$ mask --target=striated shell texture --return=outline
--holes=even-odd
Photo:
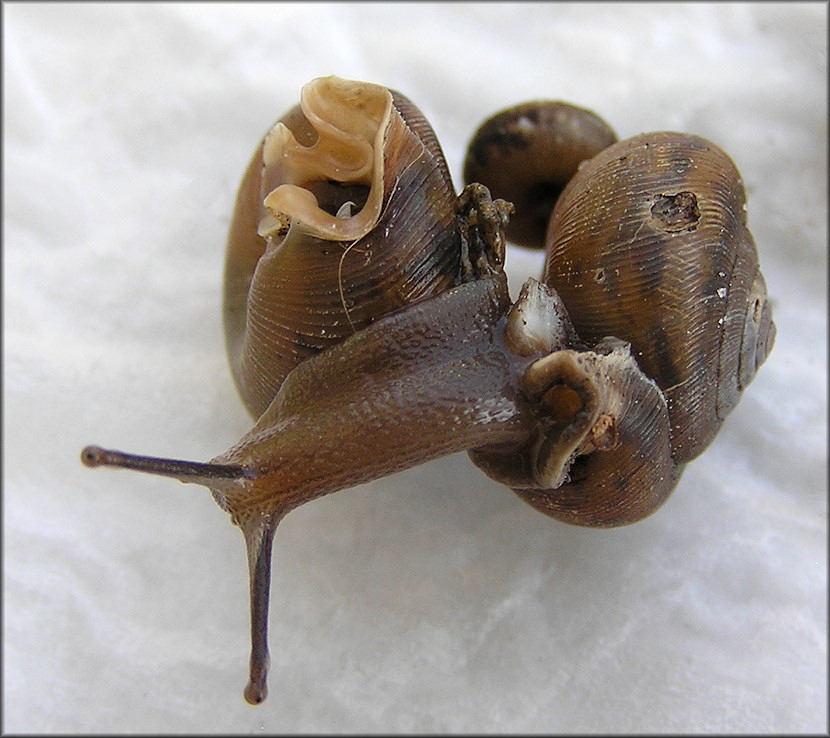
[[[444,157],[430,124],[406,97],[377,85],[329,77],[314,80],[303,88],[300,102],[273,127],[255,153],[241,184],[228,238],[224,298],[226,342],[234,378],[246,407],[255,418],[266,410],[287,374],[305,359],[337,343],[380,317],[419,299],[439,294],[458,282],[461,262],[460,236],[455,210],[455,193]]]
[[[524,380],[525,391],[532,397],[536,395],[547,412],[547,422],[534,450],[535,484],[513,489],[519,496],[538,510],[565,522],[592,527],[613,527],[633,523],[649,515],[661,506],[672,490],[680,473],[672,460],[669,424],[665,399],[657,386],[640,371],[626,343],[615,338],[606,338],[590,351],[567,350],[554,353],[535,363],[528,371]]]
[[[672,459],[669,419],[665,399],[655,382],[644,375],[631,355],[629,344],[617,338],[605,338],[589,350],[576,335],[559,296],[547,286],[530,279],[505,319],[504,340],[513,355],[527,361],[519,371],[521,393],[535,417],[528,433],[518,442],[480,447],[470,451],[471,460],[490,477],[512,488],[520,497],[541,512],[568,523],[596,527],[612,527],[634,523],[656,510],[669,495],[681,472]]]
[[[582,166],[559,198],[549,224],[544,281],[560,293],[578,335],[590,345],[612,335],[629,342],[637,362],[665,393],[671,422],[674,457],[679,464],[696,457],[706,447],[773,345],[775,330],[753,239],[747,227],[743,181],[729,157],[711,142],[688,134],[664,132],[644,134],[609,146]]]

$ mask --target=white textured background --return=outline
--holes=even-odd
[[[825,731],[827,727],[826,124],[826,4],[730,5],[407,4],[93,5],[4,4],[4,577],[3,728],[12,732],[616,731],[747,732]],[[146,453],[207,460],[236,441],[250,425],[229,377],[219,323],[224,239],[237,183],[259,137],[296,100],[302,83],[328,73],[394,86],[422,107],[438,133],[458,185],[466,140],[484,118],[502,107],[537,97],[559,98],[596,110],[624,137],[648,130],[680,129],[708,137],[732,155],[748,185],[750,222],[775,308],[777,347],[710,450],[689,467],[670,501],[651,519],[616,532],[579,529],[546,519],[475,469],[462,454],[314,502],[286,517],[274,543],[270,699],[257,709],[243,703],[249,643],[246,568],[242,537],[203,489],[124,472],[84,469],[77,454],[89,442]],[[542,259],[515,249],[507,257],[513,293]]]

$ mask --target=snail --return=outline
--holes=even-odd
[[[279,522],[292,509],[315,498],[463,449],[485,473],[549,516],[574,524],[609,528],[632,523],[656,511],[675,486],[686,463],[702,451],[772,348],[775,330],[754,243],[746,225],[743,187],[733,163],[713,144],[685,134],[655,133],[583,150],[587,163],[574,163],[549,219],[544,280],[529,279],[512,302],[503,268],[509,220],[531,206],[491,196],[485,165],[457,196],[431,125],[407,98],[382,86],[327,77],[304,86],[300,101],[265,135],[241,180],[226,251],[224,310],[227,353],[238,391],[256,423],[233,447],[206,464],[142,456],[87,446],[80,457],[86,465],[136,469],[206,486],[244,535],[248,553],[251,608],[251,657],[245,700],[255,705],[267,698],[267,625],[272,540]],[[557,116],[529,133],[544,138],[555,130],[558,142],[533,150],[556,154],[573,134],[558,130]],[[484,126],[493,150],[515,149],[515,138]],[[522,109],[531,122],[542,101]],[[482,158],[475,138],[467,158]]]

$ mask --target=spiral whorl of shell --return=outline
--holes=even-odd
[[[330,77],[313,80],[302,90],[301,101],[274,126],[256,152],[241,185],[228,240],[225,281],[225,318],[226,340],[233,373],[242,398],[252,415],[258,418],[269,405],[286,375],[305,359],[337,343],[381,317],[419,299],[439,294],[458,282],[461,262],[460,236],[455,211],[455,194],[444,157],[429,123],[408,99],[382,86]]]
[[[611,145],[583,165],[560,196],[549,223],[545,281],[560,293],[579,336],[590,344],[612,335],[631,343],[635,360],[665,393],[671,420],[674,457],[679,464],[695,457],[707,446],[771,347],[774,331],[755,246],[746,224],[745,195],[742,179],[728,156],[711,142],[688,134],[663,132],[645,134]]]

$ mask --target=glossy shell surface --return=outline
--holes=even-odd
[[[248,410],[257,418],[269,405],[286,375],[305,359],[338,343],[380,317],[414,301],[439,294],[457,283],[462,255],[455,209],[455,193],[444,158],[431,127],[414,105],[401,95],[382,86],[323,77],[305,86],[300,103],[280,120],[257,149],[242,182],[228,238],[225,280],[225,333],[233,375]]]
[[[520,104],[497,113],[479,127],[469,145],[464,164],[464,183],[479,182],[488,187],[493,197],[502,198],[514,204],[515,210],[505,230],[507,239],[521,246],[540,249],[544,247],[548,221],[556,200],[581,163],[616,141],[616,134],[602,119],[589,110],[558,101],[539,100]]]
[[[729,157],[711,142],[686,134],[663,132],[645,134],[614,144],[583,165],[562,194],[550,219],[544,280],[560,293],[579,336],[590,344],[612,335],[631,343],[635,360],[665,393],[670,413],[675,461],[684,462],[696,457],[708,444],[769,351],[775,333],[754,243],[746,225],[745,194],[741,177]]]

